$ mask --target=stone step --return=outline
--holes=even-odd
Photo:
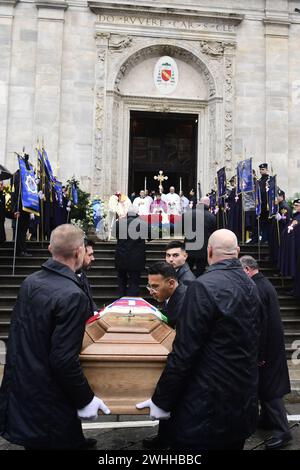
[[[32,260],[32,258],[26,258],[26,262],[25,260],[24,263],[17,263],[15,266],[15,274],[23,274],[28,275],[35,271],[39,269],[41,265],[40,259],[36,260]],[[102,260],[98,259],[91,267],[89,272],[93,275],[99,275],[103,274],[108,273],[109,270],[115,270],[114,261],[110,259],[103,258]],[[5,264],[0,264],[0,274],[7,275],[12,275],[12,264],[7,263]],[[261,269],[262,273],[271,278],[274,271],[272,267],[262,267]],[[157,261],[162,261],[162,258],[155,258],[151,259],[147,259],[146,266],[150,266],[152,264]]]
[[[295,315],[296,316],[289,316],[291,315],[282,317],[282,321],[284,326],[284,330],[287,331],[289,330],[294,331],[299,330],[300,332],[300,317]]]

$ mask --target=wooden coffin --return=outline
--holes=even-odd
[[[147,414],[149,410],[137,410],[135,404],[151,397],[166,362],[167,355],[171,350],[175,335],[175,331],[151,313],[146,314],[127,315],[111,312],[91,323],[86,325],[82,351],[80,357],[81,363],[86,377],[94,393],[102,399],[110,409],[112,414]]]

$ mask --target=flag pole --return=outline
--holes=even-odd
[[[12,268],[12,276],[16,275],[15,274],[15,269],[16,253],[16,249],[18,233],[18,228],[20,213],[20,209],[19,204],[20,206],[21,188],[21,173],[19,169],[20,180],[19,178],[19,186],[17,204],[17,212],[19,212],[19,215],[17,219],[16,220],[15,232],[14,243],[13,265]],[[19,156],[21,155],[17,154],[18,157],[21,157]],[[15,185],[15,182],[12,183]]]
[[[260,261],[261,254],[260,249],[260,216],[257,217],[258,234],[258,261]]]

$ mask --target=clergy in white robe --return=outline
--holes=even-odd
[[[148,215],[150,212],[150,208],[151,202],[149,197],[145,198],[145,192],[146,191],[142,190],[140,192],[140,196],[134,199],[133,204],[133,208],[138,215]]]
[[[172,187],[170,187],[170,191],[166,196],[166,201],[168,205],[168,214],[172,214],[177,215],[181,214],[181,202],[180,197],[176,192],[175,194],[175,189],[172,185]]]

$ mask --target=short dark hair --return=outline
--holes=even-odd
[[[247,255],[240,257],[240,261],[243,267],[243,268],[248,267],[253,270],[255,270],[259,269],[259,266],[257,262],[252,256]]]
[[[89,239],[85,237],[84,240],[84,244],[85,248],[90,247],[94,248],[95,246],[95,242],[90,239]]]
[[[177,275],[176,271],[174,267],[168,263],[164,261],[160,261],[151,265],[147,270],[148,275],[161,275],[164,279],[171,278],[177,279]]]
[[[165,249],[165,251],[176,248],[180,248],[181,250],[185,251],[185,246],[184,242],[174,240],[170,242],[169,242]]]

